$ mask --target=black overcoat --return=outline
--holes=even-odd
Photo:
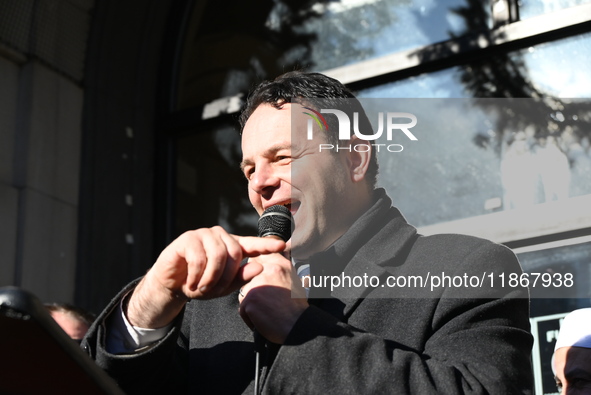
[[[527,289],[508,285],[510,273],[522,273],[515,255],[508,248],[479,238],[457,235],[420,236],[404,219],[383,191],[378,191],[376,203],[331,248],[311,259],[312,276],[316,279],[338,276],[357,280],[351,287],[337,287],[332,290],[312,288],[309,308],[304,312],[282,346],[261,342],[253,343],[253,333],[240,319],[236,294],[208,301],[190,301],[167,336],[155,345],[133,355],[111,355],[105,349],[105,322],[120,300],[137,282],[131,284],[105,309],[83,342],[83,348],[129,393],[186,393],[253,394],[255,372],[255,346],[259,355],[259,385],[262,393],[279,394],[485,394],[507,394],[530,393],[533,382],[530,355],[533,339],[529,331],[529,302]],[[358,283],[363,277],[374,280],[372,284]],[[437,283],[449,279],[446,286],[434,287]],[[501,288],[501,276],[506,280]]]

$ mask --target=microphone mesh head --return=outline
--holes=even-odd
[[[277,236],[286,242],[291,237],[292,227],[291,229],[292,220],[291,214],[287,207],[280,205],[274,205],[265,210],[258,221],[258,237]]]

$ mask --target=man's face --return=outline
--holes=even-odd
[[[314,253],[324,250],[346,231],[350,225],[351,218],[350,211],[347,207],[347,196],[353,186],[349,172],[349,160],[347,154],[324,152],[319,152],[319,144],[325,142],[321,131],[315,131],[313,140],[306,140],[306,116],[295,108],[294,115],[295,134],[305,136],[296,140],[292,138],[292,104],[286,104],[279,110],[267,104],[263,104],[256,109],[247,121],[243,130],[242,141],[243,158],[242,169],[248,181],[249,200],[260,215],[269,207],[277,204],[288,206],[293,216],[296,228],[288,245],[295,257],[303,259]]]
[[[554,357],[554,364],[556,375],[557,386],[563,395],[587,394],[591,394],[591,349],[580,347],[563,347],[556,350]]]

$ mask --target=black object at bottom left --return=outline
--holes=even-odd
[[[40,300],[31,293],[17,287],[1,287],[0,292],[0,348],[2,356],[2,365],[0,369],[0,394],[31,394],[48,393],[71,394],[124,394],[115,382],[86,355],[83,351],[56,323]]]

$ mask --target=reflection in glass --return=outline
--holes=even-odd
[[[540,15],[547,14],[571,7],[591,2],[590,0],[521,0],[519,3],[520,8],[519,10],[521,20]]]
[[[523,59],[524,67],[533,85],[546,95],[563,98],[586,98],[591,97],[591,77],[586,65],[591,64],[591,33],[580,35],[554,42],[549,42],[525,49],[515,53],[511,54],[511,59]]]
[[[591,260],[591,242],[584,242],[579,244],[558,246],[524,252],[517,251],[518,258],[525,273],[529,273],[529,279],[534,279],[533,273],[548,273],[558,278],[559,274],[563,279],[567,275],[572,275],[573,283],[564,283],[559,288],[557,283],[548,286],[539,279],[534,286],[530,283],[530,295],[532,299],[561,298],[569,297],[578,304],[569,306],[574,309],[589,305],[591,301],[591,268],[589,264]],[[558,313],[569,310],[555,311],[546,309],[543,302],[537,302],[532,312],[534,316]],[[532,303],[532,311],[535,304]]]
[[[172,107],[179,110],[201,105],[221,97],[231,96],[248,91],[257,80],[273,78],[287,70],[302,68],[314,70],[325,70],[400,51],[409,50],[445,40],[464,33],[476,23],[480,29],[490,27],[489,3],[464,0],[342,0],[336,1],[324,0],[295,2],[280,0],[249,3],[237,0],[194,2],[178,61],[178,77]]]
[[[364,89],[357,92],[357,96],[361,98],[460,98],[473,97],[459,82],[458,77],[460,71],[460,67],[451,68],[436,72],[423,74],[406,79]]]
[[[410,142],[401,131],[394,130],[392,141],[385,141],[385,131],[375,147],[380,162],[379,185],[385,187],[413,225],[423,226],[492,213],[497,211],[524,208],[540,203],[556,201],[591,193],[591,171],[579,171],[591,168],[591,153],[582,149],[577,139],[568,140],[565,136],[588,133],[591,128],[591,103],[584,100],[561,102],[562,111],[548,113],[547,103],[533,99],[391,99],[361,98],[375,131],[379,130],[378,121],[387,113],[400,112],[414,114],[418,121],[411,131],[419,140]],[[393,152],[386,149],[392,143],[403,145],[401,152]]]
[[[173,109],[179,110],[199,106],[217,99],[247,92],[260,80],[273,78],[285,71],[309,66],[310,42],[314,37],[301,29],[302,24],[308,23],[318,17],[318,13],[312,8],[318,1],[292,1],[284,0],[248,2],[240,0],[227,0],[225,1],[194,1],[184,34],[182,47],[177,60],[177,74],[174,96],[171,104]]]
[[[465,97],[532,97],[537,99],[523,102],[515,100],[482,123],[476,113],[490,110],[490,102],[478,101],[477,106],[457,115],[464,118],[462,125],[441,136],[441,131],[447,129],[447,122],[426,121],[433,128],[425,133],[440,142],[419,155],[414,153],[399,157],[392,166],[414,169],[415,177],[406,179],[407,189],[400,186],[405,176],[399,174],[397,185],[392,185],[393,191],[403,209],[418,226],[484,214],[501,209],[514,209],[591,193],[591,111],[584,101],[564,98],[567,93],[573,97],[591,97],[591,83],[585,65],[591,63],[591,35],[587,34],[541,45],[507,55],[501,63],[501,58],[483,59],[474,63],[358,91],[360,97],[454,98]],[[420,174],[420,169],[428,165],[431,171]],[[438,202],[433,210],[432,201]],[[473,169],[474,175],[469,174],[469,169]]]
[[[177,138],[176,144],[177,155],[176,170],[175,206],[176,211],[174,229],[175,237],[187,230],[220,225],[229,232],[244,235],[255,233],[258,216],[248,201],[246,181],[240,170],[241,152],[239,135],[233,124]]]
[[[509,208],[518,208],[541,202],[547,202],[564,199],[569,196],[570,181],[571,177],[568,158],[558,146],[554,136],[550,136],[538,144],[529,144],[526,132],[517,132],[514,140],[507,148],[501,162],[501,174],[504,190],[504,207]]]
[[[446,40],[453,34],[460,33],[466,29],[465,19],[455,11],[464,8],[468,2],[464,0],[422,0],[418,1],[398,0],[342,0],[330,2],[317,2],[313,9],[319,13],[319,18],[310,19],[297,30],[303,33],[313,33],[317,38],[311,42],[311,57],[312,65],[315,70],[324,70],[365,60],[400,51],[411,49]],[[484,1],[480,7],[487,26],[491,25],[488,11]]]

